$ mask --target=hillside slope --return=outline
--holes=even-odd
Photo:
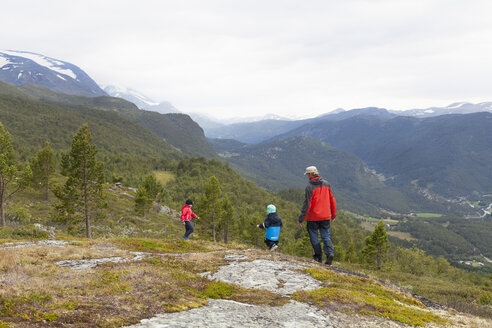
[[[390,186],[385,185],[375,174],[371,172],[365,163],[353,154],[337,149],[310,137],[294,137],[290,138],[252,145],[242,144],[236,141],[230,140],[215,139],[210,141],[223,158],[232,163],[234,167],[246,177],[269,190],[277,190],[291,188],[304,189],[308,181],[303,175],[305,167],[312,165],[316,165],[322,176],[330,182],[341,207],[355,212],[376,215],[383,209],[404,213],[429,208],[435,208],[441,206],[428,200],[414,192],[410,195]]]
[[[22,159],[29,160],[44,145],[45,141],[50,141],[52,148],[56,151],[66,151],[70,146],[73,135],[82,124],[87,123],[99,152],[99,156],[105,163],[107,171],[125,177],[127,182],[135,183],[139,177],[137,173],[144,174],[158,163],[182,159],[183,155],[173,150],[171,146],[148,129],[113,112],[93,109],[72,109],[57,105],[18,97],[8,96],[0,93],[0,121],[11,135],[14,146]]]
[[[188,116],[184,114],[162,114],[138,109],[134,104],[123,99],[105,96],[97,97],[89,97],[65,94],[53,91],[38,85],[24,85],[19,87],[15,87],[6,83],[0,82],[0,94],[10,95],[26,99],[34,100],[63,107],[75,109],[95,109],[115,112],[126,118],[131,120],[154,132],[158,136],[163,138],[177,149],[187,154],[195,156],[204,156],[210,158],[216,156],[215,151],[208,143],[201,128]]]

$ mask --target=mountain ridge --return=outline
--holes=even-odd
[[[15,85],[36,84],[46,87],[53,90],[69,94],[80,95],[91,97],[107,95],[87,73],[75,65],[64,61],[39,54],[25,51],[5,50],[0,50],[0,81],[10,83]]]

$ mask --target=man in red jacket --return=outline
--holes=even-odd
[[[336,203],[329,185],[327,181],[320,177],[316,167],[311,166],[306,168],[305,174],[309,179],[309,183],[305,190],[305,200],[298,221],[299,226],[302,226],[302,221],[307,220],[307,228],[314,253],[313,257],[317,262],[322,262],[322,254],[321,245],[318,238],[318,230],[324,245],[324,251],[327,257],[326,264],[331,265],[333,261],[335,253],[330,236],[330,222],[336,218]]]
[[[191,233],[193,233],[194,229],[194,228],[191,222],[191,218],[194,218],[199,219],[197,215],[191,210],[192,205],[193,207],[193,202],[191,199],[187,199],[185,204],[183,206],[181,212],[181,221],[185,226],[186,231],[185,232],[184,236],[182,238],[186,240],[188,240]]]

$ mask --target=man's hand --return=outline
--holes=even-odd
[[[259,225],[256,225],[257,228],[259,228]]]
[[[182,221],[182,224],[185,225],[186,225],[185,221]]]
[[[298,226],[302,227],[302,222],[298,222]]]

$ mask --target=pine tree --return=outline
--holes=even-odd
[[[62,154],[62,174],[66,175],[67,179],[63,187],[54,189],[55,195],[61,200],[60,204],[56,207],[61,216],[70,221],[77,221],[81,216],[85,219],[86,237],[91,239],[91,217],[95,216],[96,209],[102,207],[104,175],[103,172],[103,163],[96,160],[97,149],[92,143],[92,137],[86,123],[78,131],[73,138],[70,152]]]
[[[223,238],[224,243],[228,243],[229,237],[229,228],[234,224],[233,220],[234,216],[234,209],[232,204],[228,197],[224,196],[219,202],[220,213],[219,216],[219,224],[221,228],[222,232]]]
[[[221,192],[220,184],[218,180],[215,176],[211,176],[209,180],[206,184],[204,188],[204,192],[198,204],[198,211],[204,223],[208,225],[211,229],[212,233],[213,241],[216,242],[216,229],[218,221],[218,217],[220,209],[218,201],[220,196]]]
[[[156,200],[156,197],[163,192],[163,187],[161,183],[157,181],[156,177],[152,174],[150,174],[145,177],[142,185],[145,189],[147,193],[148,198],[152,201]]]
[[[4,128],[3,124],[0,122],[0,214],[2,226],[6,226],[5,213],[5,204],[15,193],[27,187],[32,177],[32,172],[29,165],[22,167],[15,159],[15,153],[12,144],[10,135]]]
[[[355,250],[355,245],[351,236],[349,239],[348,246],[346,251],[344,260],[347,262],[354,263],[357,261],[357,258]]]
[[[54,173],[55,169],[54,153],[50,146],[49,142],[47,140],[44,147],[38,152],[36,157],[32,159],[31,163],[31,167],[33,172],[33,179],[34,185],[39,186],[44,189],[45,195],[45,199],[47,202],[49,195],[49,181],[52,174]]]
[[[135,198],[135,212],[145,217],[145,213],[147,212],[150,207],[152,203],[152,199],[148,197],[148,193],[145,187],[140,187],[137,191]]]
[[[389,247],[388,235],[387,235],[383,221],[380,221],[376,226],[372,234],[366,238],[365,243],[366,245],[362,251],[363,256],[368,263],[372,265],[376,264],[376,268],[380,269],[383,264],[384,254],[388,251]]]

